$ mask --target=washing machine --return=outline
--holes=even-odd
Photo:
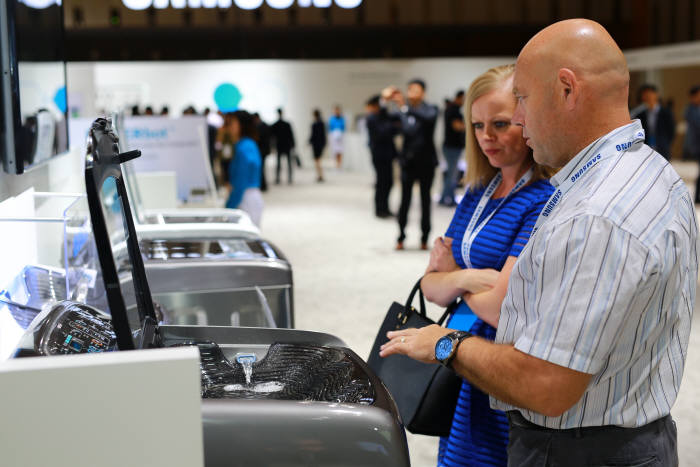
[[[99,119],[93,124],[86,168],[87,194],[102,276],[111,312],[110,316],[93,307],[73,301],[63,301],[46,308],[33,320],[16,353],[17,357],[112,351],[136,351],[147,348],[188,345],[197,347],[200,354],[201,386],[205,464],[210,467],[262,465],[273,466],[409,466],[409,458],[404,429],[396,407],[386,388],[368,366],[337,337],[321,333],[288,329],[210,326],[160,325],[135,230],[119,165],[139,152],[119,153],[114,149],[114,138],[109,120]],[[136,307],[128,307],[123,289],[132,287]],[[128,260],[118,266],[114,258],[126,248]]]

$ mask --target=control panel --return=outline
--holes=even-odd
[[[110,317],[104,313],[90,306],[70,301],[62,301],[52,308],[45,323],[41,327],[38,339],[39,353],[45,355],[72,354],[110,351],[116,349],[116,336],[114,332]]]

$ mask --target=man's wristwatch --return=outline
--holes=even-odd
[[[466,331],[454,331],[440,338],[435,345],[435,359],[444,366],[448,367],[454,357],[461,342],[465,339],[474,335]]]

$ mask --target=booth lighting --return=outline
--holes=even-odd
[[[60,6],[63,0],[20,0],[20,2],[32,8],[38,9],[42,9],[47,8],[55,4]]]
[[[301,7],[310,7],[312,6],[322,8],[327,8],[331,6],[332,2],[332,0],[299,0],[297,4]]]
[[[259,8],[262,4],[264,0],[234,0],[235,5],[240,8],[243,9],[250,10]]]
[[[294,4],[294,0],[267,0],[267,3],[270,7],[278,9],[285,9],[290,7]]]
[[[358,7],[362,2],[362,0],[335,0],[335,4],[340,7],[343,8],[350,9]]]
[[[170,7],[180,9],[187,7],[192,8],[229,8],[233,4],[240,9],[251,10],[259,8],[264,2],[270,7],[276,9],[286,9],[294,6],[295,0],[122,0],[125,7],[134,10],[144,10],[152,7],[160,9]],[[312,6],[322,8],[330,7],[333,2],[339,7],[349,9],[358,7],[362,2],[362,0],[298,0],[297,2],[300,7],[308,7]],[[60,4],[60,0],[23,0],[27,5],[37,4],[43,6],[33,6],[36,8],[43,8],[51,4],[56,3]]]

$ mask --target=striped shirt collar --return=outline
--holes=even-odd
[[[568,179],[579,167],[586,160],[597,150],[604,151],[609,144],[614,144],[619,140],[625,142],[631,142],[638,138],[641,131],[642,143],[644,136],[644,131],[642,127],[641,122],[637,119],[626,125],[617,128],[605,135],[597,139],[584,148],[550,179],[550,183],[557,189],[564,180]]]

